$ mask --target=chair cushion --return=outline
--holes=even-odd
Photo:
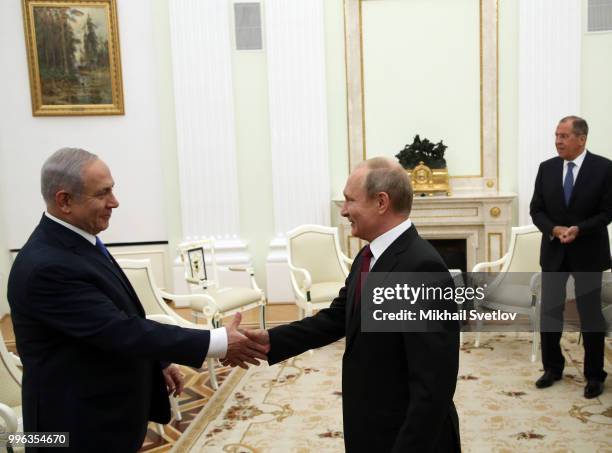
[[[225,312],[253,303],[257,302],[263,298],[260,292],[251,288],[234,288],[227,287],[223,288],[210,288],[202,293],[208,295],[214,299],[218,307],[220,312]],[[192,300],[191,305],[193,309],[201,310],[205,303],[198,300]]]
[[[533,308],[533,298],[528,283],[523,285],[511,283],[503,283],[491,291],[485,292],[485,298],[482,304],[486,307],[507,311],[527,314],[532,312]]]
[[[311,285],[310,292],[311,298],[311,302],[316,303],[330,301],[337,297],[340,290],[345,283],[342,281],[338,281],[336,282],[327,282],[315,283]]]

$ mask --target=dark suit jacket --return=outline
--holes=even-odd
[[[566,258],[573,271],[603,271],[611,267],[610,247],[607,226],[612,220],[612,161],[586,151],[586,155],[575,182],[569,204],[565,204],[563,188],[563,160],[558,156],[541,163],[537,174],[534,191],[530,206],[530,213],[534,223],[542,233],[540,264],[544,271],[558,271]],[[550,239],[554,226],[579,226],[579,236],[570,244],[563,244],[556,238]]]
[[[210,332],[165,325],[146,320],[144,311],[131,285],[116,263],[110,261],[94,246],[79,235],[44,216],[16,258],[8,281],[8,296],[18,351],[23,363],[22,401],[23,405],[24,431],[70,432],[70,451],[89,452],[133,452],[140,448],[146,431],[147,420],[166,423],[170,420],[169,400],[165,388],[160,361],[180,363],[191,366],[201,366],[209,346]]]
[[[416,452],[423,453],[460,451],[458,417],[452,400],[458,372],[458,332],[398,333],[379,333],[361,332],[359,315],[353,315],[353,304],[361,262],[361,252],[356,258],[344,286],[329,308],[320,311],[314,316],[269,330],[271,349],[268,355],[271,365],[311,349],[326,345],[346,336],[346,348],[343,358],[343,410],[345,447],[348,452]],[[375,262],[372,272],[449,272],[440,256],[430,244],[419,237],[413,225],[395,241]]]

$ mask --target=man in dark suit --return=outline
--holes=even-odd
[[[70,452],[136,452],[145,437],[148,420],[166,424],[170,418],[168,393],[180,394],[183,387],[182,375],[174,362],[198,368],[207,357],[230,358],[245,367],[245,362],[258,363],[253,357],[265,358],[266,348],[253,342],[237,331],[240,317],[235,318],[231,326],[213,330],[185,329],[146,320],[143,308],[127,278],[96,235],[108,227],[112,211],[119,204],[113,193],[114,182],[107,166],[96,156],[84,150],[65,148],[53,154],[43,165],[41,178],[42,192],[47,208],[39,224],[19,253],[11,269],[8,286],[8,295],[18,351],[23,364],[22,399],[24,432],[69,432]]]
[[[601,308],[601,292],[602,272],[611,266],[610,246],[607,227],[612,220],[612,161],[585,150],[589,126],[583,118],[571,116],[562,119],[557,126],[555,142],[558,156],[541,163],[537,174],[530,212],[534,223],[542,233],[540,263],[543,272],[542,278],[541,337],[544,373],[536,383],[537,388],[550,387],[556,381],[561,379],[564,366],[564,359],[559,345],[563,326],[563,312],[566,295],[566,283],[570,274],[575,278],[576,304],[579,313],[585,351],[584,374],[587,381],[584,391],[585,398],[594,398],[603,392],[604,382],[607,375],[603,368],[605,324]]]
[[[362,272],[443,273],[450,278],[447,268],[439,255],[428,242],[420,238],[409,218],[412,202],[412,192],[406,172],[395,162],[382,158],[375,158],[364,162],[349,176],[344,192],[345,202],[341,213],[351,222],[352,235],[371,242],[356,257],[344,286],[330,306],[311,317],[266,331],[261,330],[245,332],[254,340],[270,346],[269,363],[274,364],[313,348],[319,348],[346,336],[346,348],[343,358],[343,410],[345,447],[347,452],[420,452],[460,452],[458,418],[453,399],[458,370],[459,330],[428,332],[363,332],[359,304],[360,297],[359,283]]]

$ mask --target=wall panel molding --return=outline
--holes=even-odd
[[[171,0],[169,4],[175,103],[181,212],[183,232],[182,240],[195,240],[205,237],[214,237],[223,262],[249,262],[245,243],[240,238],[239,203],[236,155],[234,106],[231,59],[230,10],[226,0]]]
[[[529,207],[539,163],[557,155],[554,144],[554,133],[558,122],[563,116],[580,114],[582,10],[580,0],[521,0],[519,7],[520,24],[519,29],[519,140],[518,159],[519,225],[524,225],[532,223],[529,213]]]

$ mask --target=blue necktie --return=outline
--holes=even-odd
[[[568,207],[571,196],[573,188],[574,182],[573,169],[576,164],[572,162],[568,162],[567,167],[567,173],[565,177],[563,185],[564,195],[566,205]]]
[[[110,254],[102,241],[96,236],[96,243],[95,245],[107,259],[112,262],[110,255]]]

